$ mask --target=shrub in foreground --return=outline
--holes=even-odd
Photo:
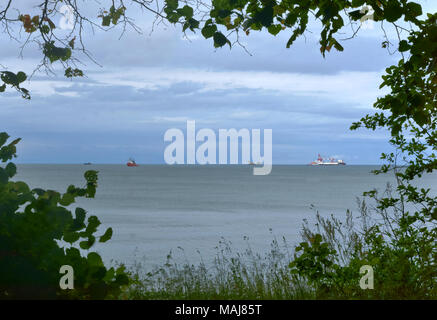
[[[77,207],[74,213],[67,208],[79,197],[94,197],[97,184],[97,171],[89,171],[85,172],[86,186],[80,189],[71,184],[63,194],[52,190],[32,189],[23,181],[9,181],[16,173],[16,166],[10,160],[15,156],[17,139],[6,145],[9,136],[5,133],[0,133],[0,161],[6,165],[0,168],[0,299],[21,299],[25,298],[38,299],[74,298],[89,299],[117,298],[123,285],[128,285],[128,279],[123,266],[117,269],[105,267],[100,256],[95,252],[90,252],[83,257],[80,249],[88,251],[96,241],[105,242],[113,236],[111,227],[99,238],[95,234],[101,221],[95,216],[88,216],[84,209]],[[70,265],[74,271],[74,290],[62,290],[59,284],[61,276],[60,269],[62,265]],[[62,241],[70,246],[61,247]]]

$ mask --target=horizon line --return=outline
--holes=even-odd
[[[121,163],[120,162],[114,163],[89,163],[91,164],[73,162],[75,163],[65,162],[56,163],[54,162],[14,162],[15,164],[20,165],[80,165],[84,166],[91,165],[119,165],[126,166],[126,163]],[[139,165],[144,165],[142,166],[153,165],[178,166],[252,166],[249,164],[191,164],[177,164],[155,163],[136,163]],[[294,165],[299,166],[311,166],[311,164],[301,163],[277,163],[271,165],[276,166],[290,166]],[[379,166],[383,164],[361,163],[354,163],[352,164],[346,164],[346,166],[356,166],[360,165]]]

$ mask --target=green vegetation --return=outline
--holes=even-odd
[[[344,50],[337,37],[340,31],[348,22],[353,27],[368,12],[360,10],[365,3],[373,9],[375,22],[391,25],[399,36],[396,47],[401,58],[397,64],[387,68],[381,86],[389,89],[387,95],[378,99],[373,106],[381,112],[367,116],[351,126],[353,130],[363,127],[371,130],[386,129],[391,133],[390,142],[398,152],[381,155],[386,163],[376,174],[393,171],[398,184],[381,195],[375,190],[364,193],[375,209],[361,208],[363,226],[357,230],[351,227],[351,217],[342,225],[337,219],[319,220],[321,227],[314,232],[304,227],[304,241],[296,248],[294,257],[285,264],[271,255],[264,264],[252,256],[252,262],[222,257],[216,261],[217,274],[210,273],[202,266],[177,268],[170,265],[144,279],[133,276],[127,292],[135,298],[191,298],[236,297],[285,298],[298,297],[333,298],[431,298],[436,299],[437,260],[437,198],[429,188],[417,188],[412,184],[413,180],[437,169],[437,14],[428,14],[423,18],[421,5],[407,0],[289,0],[283,1],[213,0],[211,5],[196,1],[166,0],[163,12],[156,12],[148,1],[131,1],[173,23],[181,25],[183,31],[199,31],[206,38],[212,38],[215,48],[239,43],[239,34],[265,30],[274,35],[284,31],[292,32],[287,47],[305,32],[311,16],[321,25],[320,49],[323,56],[332,49]],[[85,225],[85,210],[77,209],[75,218],[66,208],[78,196],[94,196],[97,172],[86,172],[87,185],[85,189],[69,187],[65,194],[38,189],[30,190],[24,182],[10,182],[17,168],[9,162],[0,172],[0,272],[1,297],[19,297],[24,295],[48,297],[66,297],[56,287],[60,265],[72,263],[77,267],[77,289],[71,298],[116,298],[127,281],[123,268],[107,270],[96,253],[90,253],[85,259],[74,246],[64,251],[56,241],[62,239],[72,244],[84,237],[80,245],[84,250],[90,248],[95,241],[94,233],[99,222],[96,217],[90,217]],[[22,27],[27,34],[41,43],[44,65],[48,68],[55,63],[61,63],[67,77],[82,76],[84,72],[74,67],[74,52],[86,52],[80,37],[84,23],[96,24],[79,12],[77,5],[71,2],[77,28],[63,40],[56,36],[56,27],[50,18],[61,0],[42,2],[40,15],[20,14],[18,18],[8,18],[11,1],[0,9],[0,23]],[[101,28],[108,30],[117,24],[132,25],[122,1],[111,1],[110,9],[100,12]],[[30,98],[30,93],[20,85],[28,77],[22,72],[0,71],[2,93],[8,85],[19,91],[24,98]],[[375,290],[361,290],[358,286],[359,270],[364,263],[373,266],[375,276]],[[0,156],[3,162],[10,160],[15,153],[16,140],[5,146],[7,134],[0,135]],[[387,48],[393,45],[388,39],[381,44]],[[372,215],[378,215],[381,219],[371,222]],[[110,238],[110,230],[101,240]],[[351,37],[358,34],[358,26]]]
[[[212,263],[206,265],[203,261],[196,265],[186,259],[181,262],[174,258],[171,253],[167,257],[167,261],[163,266],[157,267],[150,272],[146,272],[139,262],[130,271],[132,282],[124,296],[134,299],[298,299],[309,298],[313,296],[307,289],[299,288],[299,283],[294,281],[293,276],[290,272],[288,266],[291,256],[291,251],[284,239],[283,245],[276,240],[272,241],[270,253],[264,256],[255,253],[249,245],[244,253],[234,252],[231,243],[222,238],[217,248],[217,255]]]
[[[315,290],[317,298],[327,298],[416,299],[437,299],[437,292],[435,285],[437,278],[435,236],[435,231],[430,231],[426,222],[410,223],[408,216],[398,208],[388,211],[381,204],[388,198],[392,198],[392,190],[390,185],[380,197],[375,191],[372,209],[367,206],[365,201],[360,202],[360,226],[356,227],[351,213],[347,212],[346,221],[342,222],[336,218],[324,219],[318,216],[318,228],[313,232],[308,225],[304,226],[304,236],[307,240],[296,248],[297,253],[290,265],[292,272],[305,278]],[[359,270],[364,265],[371,265],[374,271],[374,290],[362,290],[358,285],[360,277]]]
[[[85,172],[86,188],[80,188],[70,185],[64,194],[51,190],[36,188],[31,190],[24,181],[9,181],[16,173],[16,166],[9,161],[4,168],[0,167],[0,299],[41,299],[70,298],[97,299],[117,297],[123,285],[129,284],[123,265],[117,269],[105,267],[100,256],[94,252],[89,252],[85,258],[75,244],[84,250],[89,250],[94,244],[96,240],[95,234],[100,223],[96,216],[89,216],[86,221],[87,212],[79,207],[75,209],[74,216],[66,207],[73,203],[77,197],[94,197],[97,185],[97,171],[89,171]],[[15,156],[18,139],[6,144],[9,137],[6,133],[0,133],[0,159],[3,164]],[[61,290],[59,284],[61,276],[60,269],[64,265],[74,266],[74,290]],[[105,242],[111,238],[113,229],[109,228],[97,239],[101,242]],[[67,244],[64,250],[59,244],[61,240]]]

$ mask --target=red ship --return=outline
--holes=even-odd
[[[135,160],[131,158],[130,158],[127,163],[127,166],[130,167],[136,167],[139,165],[137,164],[136,164]]]

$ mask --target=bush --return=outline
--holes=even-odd
[[[95,252],[88,252],[87,256],[82,256],[80,249],[88,250],[95,244],[97,228],[101,224],[97,216],[90,216],[86,220],[87,212],[78,206],[73,213],[68,209],[77,197],[94,197],[97,185],[97,171],[85,171],[86,187],[80,188],[70,185],[63,194],[56,191],[37,188],[31,190],[24,181],[9,181],[16,174],[17,168],[10,160],[16,156],[16,146],[20,138],[6,144],[9,137],[6,133],[0,133],[0,161],[7,164],[0,170],[0,299],[54,299],[58,298],[93,299],[117,298],[123,286],[128,284],[128,279],[123,266],[116,269],[105,267],[100,256]],[[74,290],[61,290],[59,284],[61,276],[60,269],[62,265],[71,265],[74,271]],[[109,228],[98,238],[100,242],[105,242],[111,238],[113,229]],[[60,246],[61,241],[68,244],[65,248]]]
[[[369,208],[364,201],[359,202],[361,227],[356,228],[351,211],[347,211],[347,217],[344,223],[334,217],[324,218],[317,214],[317,228],[313,232],[306,222],[302,233],[304,241],[297,247],[294,258],[290,264],[291,272],[306,281],[315,291],[315,297],[324,299],[328,298],[393,299],[437,299],[437,269],[436,265],[437,249],[435,245],[436,231],[433,223],[428,221],[419,221],[410,218],[411,214],[402,206],[391,207],[391,211],[380,204],[388,199],[393,199],[392,189],[389,185],[381,198],[376,191],[372,191],[372,197],[375,201],[376,206]],[[363,265],[369,265],[373,268],[374,276],[374,290],[369,290],[360,289],[359,282],[361,275],[359,271]]]
[[[215,258],[209,263],[204,263],[202,258],[200,263],[196,265],[187,259],[183,260],[176,259],[170,251],[166,263],[146,273],[141,264],[137,263],[130,272],[133,280],[126,294],[130,299],[184,299],[255,300],[304,299],[313,297],[313,293],[302,283],[296,280],[294,276],[289,272],[288,265],[291,258],[289,245],[284,239],[280,242],[275,238],[271,244],[271,250],[263,256],[253,251],[246,237],[247,249],[243,251],[234,251],[231,243],[223,238],[216,248],[217,252]]]

